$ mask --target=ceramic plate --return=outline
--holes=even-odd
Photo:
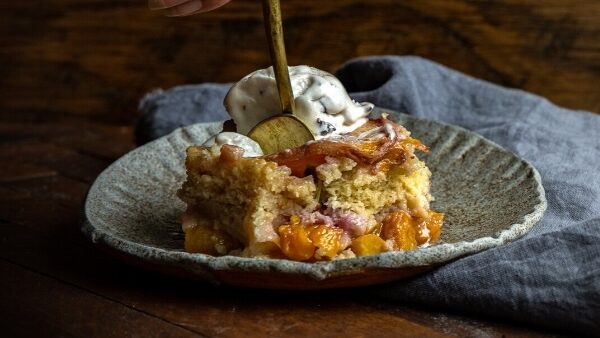
[[[440,242],[432,246],[405,252],[389,252],[372,256],[315,263],[306,263],[275,259],[257,259],[228,256],[214,257],[202,254],[191,254],[183,251],[183,237],[178,220],[185,206],[175,195],[185,178],[184,158],[186,146],[200,144],[221,130],[221,123],[197,124],[176,130],[171,134],[136,149],[116,161],[99,176],[90,189],[85,204],[84,233],[95,243],[129,262],[164,272],[211,282],[250,287],[307,289],[357,286],[386,282],[412,276],[460,257],[494,247],[521,237],[540,219],[547,205],[539,174],[529,163],[479,135],[459,127],[412,117],[401,113],[390,112],[390,118],[402,124],[432,150],[423,157],[432,172],[432,193],[436,198],[432,208],[446,213]]]

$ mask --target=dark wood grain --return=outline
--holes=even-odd
[[[175,20],[147,10],[143,0],[50,0],[42,2],[0,1],[0,201],[0,336],[199,336],[224,337],[271,336],[301,337],[372,336],[545,336],[553,333],[504,322],[400,304],[390,304],[366,295],[361,289],[323,292],[270,292],[211,286],[162,276],[123,264],[97,250],[81,236],[79,226],[83,197],[98,173],[133,146],[132,126],[137,116],[137,102],[144,93],[156,87],[166,88],[183,83],[234,81],[253,70],[267,66],[269,61],[258,1],[235,0],[217,12]],[[421,55],[474,76],[500,84],[532,91],[569,108],[600,111],[600,1],[471,1],[461,0],[439,1],[317,1],[283,0],[283,13],[290,64],[310,64],[330,71],[355,56],[379,54]]]
[[[42,114],[46,120],[83,119],[115,123],[130,121],[135,115],[135,103],[144,92],[156,87],[167,87],[184,83],[212,81],[235,81],[252,70],[266,66],[269,62],[258,1],[236,1],[215,12],[187,18],[166,18],[147,10],[142,1],[70,0],[50,0],[35,5],[22,1],[3,1],[0,10],[6,19],[1,22],[0,83],[5,99],[0,101],[0,115],[6,119],[8,114],[17,114],[20,121],[40,120]],[[368,1],[283,1],[283,12],[290,64],[309,64],[331,71],[348,59],[356,56],[379,54],[412,54],[427,57],[472,75],[503,85],[520,88],[540,94],[561,105],[572,108],[600,111],[600,96],[597,84],[600,77],[599,2],[591,0],[561,1],[390,1],[376,0]]]
[[[14,337],[18,336],[29,337],[35,336],[42,337],[54,336],[69,337],[85,337],[89,336],[110,337],[138,336],[143,337],[197,337],[202,335],[197,332],[169,322],[163,319],[126,306],[115,306],[115,302],[100,295],[95,295],[76,286],[72,286],[6,262],[0,260],[0,274],[11,277],[20,283],[15,283],[5,277],[0,282],[0,314],[3,318],[0,327],[4,336]]]

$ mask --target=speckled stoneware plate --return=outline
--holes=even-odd
[[[129,262],[171,274],[231,285],[267,288],[312,289],[356,286],[387,282],[412,276],[465,255],[472,254],[516,239],[524,235],[541,217],[546,207],[546,201],[538,172],[527,162],[478,135],[462,128],[433,121],[419,119],[403,114],[390,112],[390,118],[404,125],[432,150],[424,158],[432,173],[432,192],[435,197],[434,209],[445,212],[445,220],[440,242],[429,247],[406,252],[392,252],[366,257],[315,263],[306,263],[275,259],[257,259],[228,256],[214,257],[202,254],[191,254],[183,251],[183,237],[178,220],[185,206],[175,195],[185,178],[184,160],[186,146],[200,144],[220,130],[221,123],[198,124],[176,130],[171,134],[134,150],[116,161],[99,176],[89,191],[85,205],[84,233],[95,243]]]

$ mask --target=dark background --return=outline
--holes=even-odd
[[[234,336],[282,334],[289,336],[335,336],[344,330],[364,335],[386,333],[396,336],[455,334],[461,336],[516,334],[536,335],[540,332],[491,319],[479,319],[401,305],[388,304],[346,291],[301,295],[233,290],[186,283],[134,269],[96,251],[79,233],[79,218],[85,193],[99,172],[133,146],[132,128],[137,115],[137,102],[146,91],[188,83],[236,81],[249,72],[269,64],[259,1],[237,0],[217,11],[188,18],[167,18],[146,9],[145,1],[75,0],[15,1],[0,1],[0,331],[3,335],[123,336],[136,333],[142,336]],[[377,54],[420,55],[479,78],[539,94],[564,107],[600,112],[600,1],[571,0],[426,1],[340,0],[332,1],[282,0],[289,64],[307,64],[331,71],[350,58]]]

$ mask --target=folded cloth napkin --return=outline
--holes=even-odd
[[[472,78],[422,58],[412,57],[382,56],[352,60],[340,68],[336,74],[355,100],[372,102],[377,106],[462,126],[476,132],[516,153],[533,164],[540,171],[548,202],[548,208],[542,220],[523,238],[512,243],[460,259],[416,278],[367,289],[389,301],[405,302],[486,315],[589,334],[600,334],[600,115],[560,108],[540,97],[518,90],[508,89]],[[193,123],[229,119],[221,103],[230,84],[202,84],[177,87],[167,91],[156,90],[144,97],[139,107],[143,113],[136,131],[140,143],[165,135],[175,128]]]

